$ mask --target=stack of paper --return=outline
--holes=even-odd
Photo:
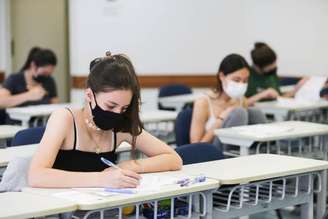
[[[308,81],[307,80],[304,84],[298,91],[295,95],[295,99],[303,101],[303,100],[312,101],[316,101],[320,100],[320,91],[323,87],[327,79],[327,77],[319,76],[313,76],[315,77],[311,77]]]

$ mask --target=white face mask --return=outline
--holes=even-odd
[[[222,86],[224,91],[229,97],[234,99],[241,98],[245,95],[247,88],[247,83],[236,82],[231,80],[226,80],[226,84]]]

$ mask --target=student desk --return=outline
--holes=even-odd
[[[29,127],[29,122],[33,117],[42,118],[45,125],[46,121],[46,120],[50,114],[54,111],[65,107],[72,108],[77,107],[77,105],[74,105],[70,103],[63,103],[61,104],[50,104],[38,105],[22,107],[8,108],[7,107],[6,111],[11,119],[18,120],[22,122],[22,126],[25,127]]]
[[[185,105],[186,104],[194,102],[195,100],[201,96],[203,95],[199,94],[195,94],[191,93],[193,94],[174,95],[172,96],[162,97],[158,98],[159,104],[160,102],[162,106],[166,107],[170,107],[175,108],[177,112],[181,111],[181,110]]]
[[[285,207],[302,204],[302,219],[313,219],[313,190],[320,190],[317,195],[317,213],[316,218],[321,219],[325,211],[326,184],[321,183],[326,171],[328,168],[328,161],[323,161],[294,157],[270,154],[259,154],[222,160],[184,166],[182,171],[188,174],[198,174],[202,173],[211,178],[218,179],[221,187],[213,194],[214,202],[213,218],[232,218]],[[313,188],[313,179],[318,177],[318,188]]]
[[[266,153],[274,153],[301,156],[315,155],[320,154],[322,160],[328,160],[327,138],[328,130],[328,125],[298,121],[285,121],[287,122],[282,122],[244,126],[215,130],[215,133],[222,143],[232,145],[239,146],[239,152],[240,156],[244,156],[250,154],[251,145],[254,145],[256,153],[260,152],[263,145],[266,149]],[[302,138],[306,137],[313,137],[313,142],[318,143],[317,148],[319,149],[319,153],[314,153],[312,144],[307,145],[306,146]],[[323,171],[322,184],[325,188],[327,184],[327,173]],[[292,152],[296,147],[298,151],[296,154]],[[324,199],[326,199],[326,190],[324,190]],[[282,142],[282,140],[293,140],[286,142]],[[283,145],[281,143],[287,143],[287,147]],[[295,145],[295,139],[297,139],[297,145]],[[257,146],[253,144],[257,142]],[[319,137],[316,140],[315,137]]]
[[[324,160],[327,160],[327,150],[325,145],[326,138],[322,137],[328,134],[328,125],[307,122],[297,121],[285,121],[283,122],[277,122],[273,123],[252,125],[218,129],[214,131],[215,133],[222,143],[232,145],[239,146],[240,156],[244,156],[250,154],[250,147],[255,143],[259,143],[256,147],[256,152],[260,152],[261,147],[266,146],[267,152],[270,152],[271,147],[275,147],[275,151],[280,154],[280,140],[300,139],[307,137],[320,136],[322,145],[322,152],[325,153]],[[291,155],[293,145],[289,143],[288,148],[288,154]],[[272,146],[269,142],[277,141],[277,144]],[[301,152],[302,154],[303,148],[299,148],[302,150],[298,152]]]
[[[129,195],[101,196],[82,190],[76,190],[88,194],[88,199],[76,199],[78,209],[90,211],[89,214],[107,209],[120,208],[120,219],[123,206],[137,205],[136,218],[138,218],[139,206],[143,203],[151,202],[154,203],[156,213],[157,205],[159,200],[177,197],[186,196],[188,201],[189,205],[193,204],[197,212],[201,207],[206,218],[232,218],[295,205],[302,205],[302,219],[313,219],[313,191],[321,191],[318,195],[318,208],[321,208],[317,217],[321,219],[324,210],[323,206],[325,202],[323,196],[326,188],[318,179],[318,185],[314,188],[313,179],[316,178],[321,179],[323,173],[328,167],[328,162],[324,161],[268,154],[260,154],[248,156],[222,160],[189,165],[185,165],[181,171],[158,173],[153,173],[153,175],[166,176],[188,176],[203,174],[208,177],[206,182],[200,183],[185,187],[180,187],[176,185],[164,186],[159,191],[151,192],[147,192],[143,194]],[[30,192],[36,194],[50,195],[58,197],[58,193],[65,191],[76,191],[74,190],[25,188],[23,192]],[[199,200],[202,200],[203,205],[199,206]],[[171,209],[175,206],[171,205]]]
[[[140,118],[143,123],[153,123],[166,122],[175,121],[176,118],[178,113],[173,111],[161,110],[145,110],[147,111],[142,111],[140,114]]]
[[[264,114],[269,115],[274,115],[275,121],[296,120],[319,121],[323,120],[323,109],[328,109],[328,101],[324,100],[321,100],[316,102],[310,103],[301,103],[297,102],[288,104],[282,104],[277,101],[271,101],[261,102],[255,103],[255,107],[261,110]],[[321,118],[315,118],[316,116]]]
[[[148,192],[127,195],[121,194],[119,195],[105,196],[94,194],[92,192],[79,189],[47,189],[29,188],[25,188],[23,192],[29,192],[35,194],[53,196],[58,197],[59,193],[77,191],[83,194],[74,199],[69,195],[64,199],[69,199],[78,205],[78,210],[84,210],[88,211],[86,218],[96,212],[101,212],[102,216],[104,210],[115,209],[119,209],[119,218],[122,219],[122,207],[135,205],[136,209],[136,213],[135,218],[139,218],[140,206],[144,203],[154,203],[155,209],[154,218],[157,218],[157,209],[159,200],[171,199],[171,203],[174,198],[188,196],[190,216],[192,213],[191,207],[193,202],[192,200],[193,196],[202,195],[204,198],[204,205],[202,215],[207,219],[213,218],[212,213],[212,193],[219,185],[218,181],[214,179],[209,179],[204,182],[185,187],[180,187],[179,185],[175,184],[164,186],[158,191],[146,191]],[[180,175],[175,172],[167,172],[161,174],[172,176]],[[171,205],[171,209],[175,206]],[[170,218],[174,218],[172,214]]]
[[[0,125],[0,149],[2,146],[6,146],[6,140],[15,136],[16,133],[25,128],[21,126],[7,125]]]
[[[5,193],[0,193],[0,203],[1,209],[0,214],[0,218],[12,219],[23,218],[29,218],[40,217],[67,212],[75,211],[77,209],[77,205],[73,202],[53,197],[23,192],[7,192]]]

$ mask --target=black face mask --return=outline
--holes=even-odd
[[[107,130],[114,129],[115,131],[119,131],[124,125],[126,123],[126,119],[124,115],[124,114],[117,113],[103,110],[97,103],[95,96],[95,94],[93,93],[96,105],[94,109],[93,110],[90,102],[89,105],[92,112],[93,118],[93,120],[96,126],[102,130]]]
[[[277,73],[277,67],[269,71],[264,72],[264,75],[276,75]]]
[[[48,79],[49,76],[41,75],[37,75],[39,76],[33,76],[33,80],[39,83],[43,83],[44,81]]]

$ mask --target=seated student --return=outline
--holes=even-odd
[[[249,74],[249,68],[248,64],[244,58],[237,54],[232,54],[225,57],[221,63],[217,75],[217,84],[215,89],[203,97],[199,97],[194,103],[190,134],[190,140],[192,143],[201,142],[212,142],[218,146],[221,150],[221,144],[215,136],[213,131],[216,129],[243,125],[261,123],[265,123],[266,119],[263,113],[255,109],[246,108],[248,104],[244,96],[246,91]]]
[[[36,47],[30,50],[28,57],[25,63],[21,69],[18,73],[12,74],[4,81],[3,86],[0,90],[0,108],[4,108],[29,105],[44,104],[55,103],[59,102],[57,95],[57,91],[55,82],[51,75],[53,72],[57,63],[57,58],[53,51]]]
[[[254,48],[251,52],[251,57],[254,65],[250,69],[250,76],[246,93],[245,97],[248,97],[248,101],[250,105],[254,104],[255,102],[260,101],[274,99],[281,95],[288,97],[292,97],[304,83],[306,79],[305,78],[299,81],[295,87],[293,91],[283,94],[281,92],[279,86],[279,78],[277,74],[277,57],[275,52],[265,43],[258,42],[254,44]]]
[[[182,161],[178,154],[170,147],[144,130],[139,117],[140,101],[140,88],[133,65],[125,55],[111,55],[107,53],[106,57],[96,59],[90,63],[90,73],[87,80],[87,87],[85,91],[85,106],[81,109],[62,109],[53,113],[50,117],[43,137],[31,163],[28,178],[29,184],[34,187],[112,187],[116,188],[129,187],[135,187],[139,184],[140,173],[176,170],[181,169]],[[149,158],[119,162],[120,169],[106,166],[99,158],[103,157],[115,163],[117,158],[116,149],[124,141],[129,142],[133,148],[142,152]]]

